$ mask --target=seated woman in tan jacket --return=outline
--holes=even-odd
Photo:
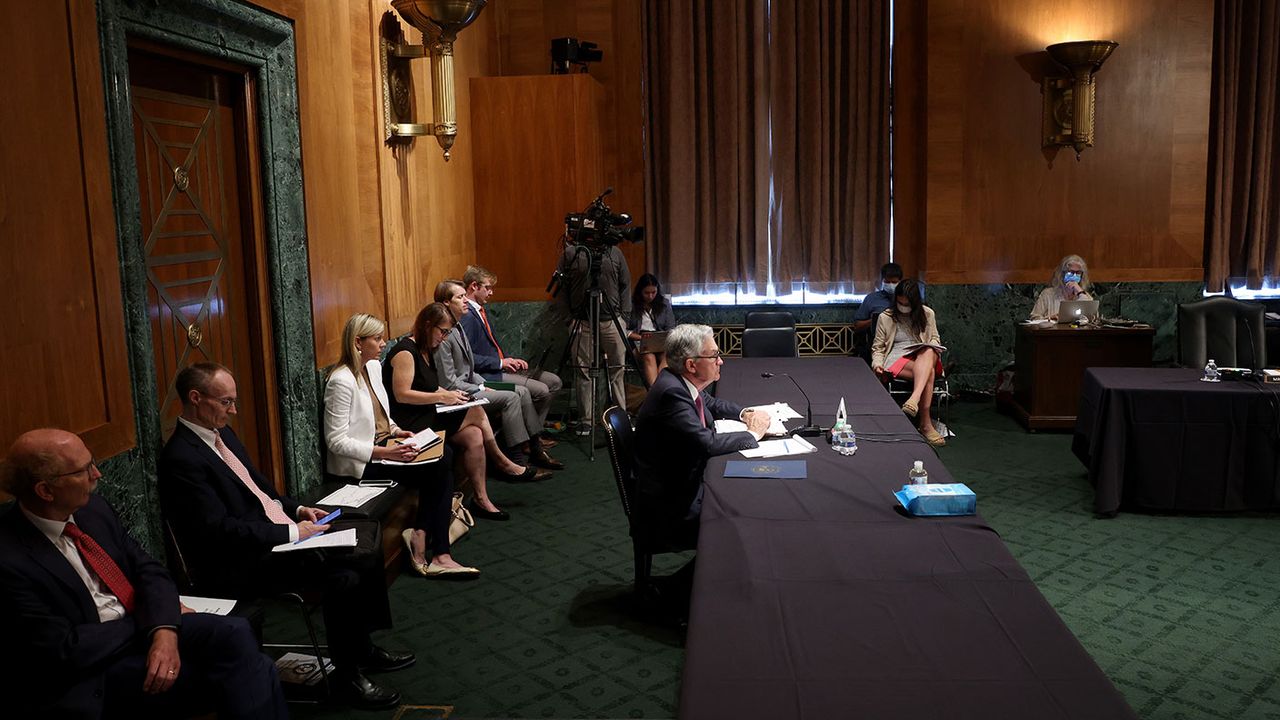
[[[1058,320],[1058,312],[1062,301],[1093,300],[1088,291],[1091,287],[1088,268],[1083,258],[1077,255],[1068,255],[1063,258],[1051,276],[1049,284],[1039,295],[1031,312],[1031,320]]]
[[[895,304],[877,317],[875,336],[872,346],[872,369],[885,381],[891,378],[912,379],[913,391],[901,408],[907,415],[916,418],[921,433],[929,443],[935,447],[945,445],[945,440],[934,428],[930,414],[935,377],[942,372],[939,351],[929,345],[942,347],[933,310],[923,305],[918,280],[907,278],[897,285],[894,294]]]

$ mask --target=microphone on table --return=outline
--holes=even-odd
[[[812,413],[812,405],[811,401],[803,389],[795,379],[787,373],[776,373],[789,378],[805,398],[807,405],[807,424],[794,432],[803,437],[816,437],[821,436],[825,433],[824,429],[814,424]],[[775,378],[775,373],[767,372],[762,372],[761,377],[767,379]]]

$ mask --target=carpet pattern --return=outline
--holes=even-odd
[[[979,511],[993,525],[1057,611],[1142,718],[1154,720],[1217,718],[1280,718],[1280,554],[1280,525],[1274,515],[1185,516],[1124,512],[1109,521],[1093,517],[1090,488],[1083,466],[1071,454],[1068,434],[1028,434],[988,403],[954,402],[949,415],[956,436],[938,454],[954,476],[977,492]],[[417,650],[417,666],[381,678],[403,692],[405,705],[450,707],[364,712],[324,706],[292,706],[294,718],[384,717],[519,718],[675,718],[683,656],[681,634],[637,616],[629,598],[632,555],[606,452],[599,448],[594,464],[586,461],[586,447],[563,443],[553,452],[570,465],[553,479],[537,485],[491,484],[491,496],[514,516],[510,523],[480,522],[472,536],[455,546],[455,557],[483,569],[482,578],[470,584],[446,584],[403,574],[390,589],[396,628],[375,638],[384,646]],[[655,574],[673,571],[685,558],[669,556],[655,558]]]

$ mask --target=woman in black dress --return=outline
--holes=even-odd
[[[472,493],[471,510],[476,517],[495,520],[508,520],[510,515],[496,506],[488,496],[486,485],[486,457],[494,462],[499,472],[519,478],[533,477],[536,468],[520,466],[509,459],[500,449],[483,408],[478,406],[447,413],[436,413],[436,404],[452,405],[464,403],[469,399],[464,392],[440,388],[436,371],[431,358],[432,352],[453,329],[453,320],[445,305],[433,302],[422,309],[415,320],[413,332],[395,345],[388,355],[388,362],[384,367],[385,383],[389,391],[392,418],[403,428],[416,432],[427,427],[447,433],[447,441],[462,453],[464,475]]]

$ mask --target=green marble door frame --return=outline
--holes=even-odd
[[[150,325],[147,314],[146,268],[141,243],[140,207],[131,114],[127,53],[128,38],[139,38],[252,68],[255,77],[257,121],[259,132],[267,271],[278,384],[286,483],[291,491],[300,492],[317,484],[320,476],[319,411],[315,388],[315,361],[302,177],[294,32],[291,22],[266,11],[228,0],[98,0],[98,11],[111,173],[138,444],[134,449],[103,462],[102,492],[116,507],[126,524],[135,527],[135,535],[155,553],[160,549],[160,520],[155,491],[156,465],[161,436]]]

